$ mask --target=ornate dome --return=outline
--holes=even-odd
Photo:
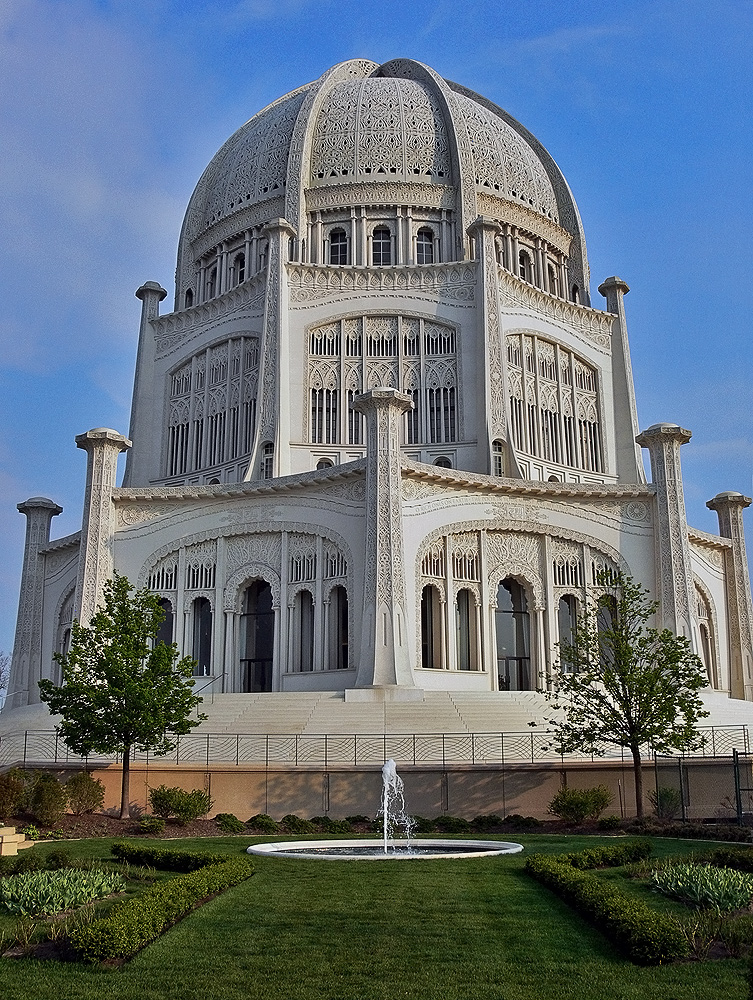
[[[198,260],[225,240],[277,217],[285,217],[303,239],[310,191],[338,188],[338,204],[403,204],[453,208],[461,235],[480,213],[519,226],[557,246],[570,257],[572,271],[586,278],[585,244],[575,202],[561,173],[543,146],[510,115],[475,93],[441,78],[431,68],[410,60],[397,60],[381,65],[360,59],[333,66],[318,80],[284,96],[255,115],[226,142],[207,167],[193,195],[184,222],[178,258],[178,289],[192,278]],[[311,203],[316,210],[322,198]]]

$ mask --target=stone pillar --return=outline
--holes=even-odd
[[[88,453],[87,475],[74,614],[82,625],[88,625],[101,597],[104,583],[113,576],[113,541],[115,530],[115,510],[112,498],[112,491],[116,483],[117,463],[118,455],[131,447],[131,441],[112,429],[96,428],[76,437],[76,445]]]
[[[730,692],[732,697],[753,700],[753,611],[742,514],[743,509],[751,505],[752,499],[736,492],[722,492],[707,502],[706,506],[717,512],[720,535],[731,540],[733,546],[726,552],[725,579],[729,620]]]
[[[657,588],[660,605],[661,626],[686,637],[695,645],[696,640],[695,613],[693,594],[693,580],[681,470],[680,447],[691,439],[691,432],[671,423],[660,423],[651,426],[636,438],[637,443],[649,450],[653,483],[656,487],[656,550]]]
[[[400,460],[400,421],[404,412],[412,408],[411,397],[390,388],[376,388],[355,398],[353,407],[366,415],[367,467],[366,492],[366,525],[362,635],[356,687],[413,686],[407,633]]]
[[[49,543],[51,519],[62,512],[62,508],[48,498],[34,497],[17,505],[17,509],[27,517],[25,545],[18,613],[6,704],[8,710],[40,702],[37,682],[41,677],[43,593],[44,589],[44,556],[41,550]]]
[[[153,401],[163,390],[162,380],[156,381],[156,345],[151,324],[159,318],[160,303],[168,296],[166,290],[156,282],[148,281],[134,293],[142,303],[129,434],[130,441],[136,441],[136,448],[128,455],[123,482],[123,486],[142,486],[147,484],[162,472],[160,465],[160,444],[162,428],[155,427],[153,412]],[[202,275],[202,289],[206,275]],[[197,298],[193,302],[197,305],[201,301]]]

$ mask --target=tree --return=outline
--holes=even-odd
[[[627,748],[632,755],[638,818],[644,816],[641,753],[645,746],[658,753],[682,752],[699,748],[705,740],[695,727],[698,720],[707,716],[698,693],[708,682],[701,660],[693,652],[688,638],[648,626],[659,606],[640,585],[627,575],[606,573],[599,576],[600,597],[590,598],[574,629],[571,641],[560,643],[560,664],[547,698],[565,714],[553,725],[557,749],[564,753],[585,749],[601,756],[609,744]]]
[[[158,597],[147,589],[136,590],[124,576],[116,575],[104,585],[103,604],[86,628],[74,620],[69,652],[54,655],[62,670],[62,683],[58,687],[49,680],[39,681],[41,696],[52,712],[63,716],[58,731],[73,750],[84,755],[94,752],[123,754],[120,818],[129,816],[130,761],[133,750],[149,750],[160,756],[175,749],[175,736],[187,733],[207,716],[188,717],[203,699],[192,693],[194,661],[188,656],[180,659],[176,644],[155,643],[156,633],[165,615]]]

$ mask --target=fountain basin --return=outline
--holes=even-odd
[[[247,853],[260,856],[314,860],[408,860],[461,859],[496,856],[522,852],[523,846],[513,842],[427,838],[411,838],[409,845],[407,840],[392,840],[385,854],[383,839],[349,839],[278,842],[253,845],[247,848]]]

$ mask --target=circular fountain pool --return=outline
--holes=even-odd
[[[321,840],[265,843],[249,846],[246,853],[263,856],[315,860],[406,860],[461,859],[477,857],[489,857],[522,852],[523,846],[516,843],[496,841],[441,839],[431,839],[391,840],[385,853],[383,839]]]

